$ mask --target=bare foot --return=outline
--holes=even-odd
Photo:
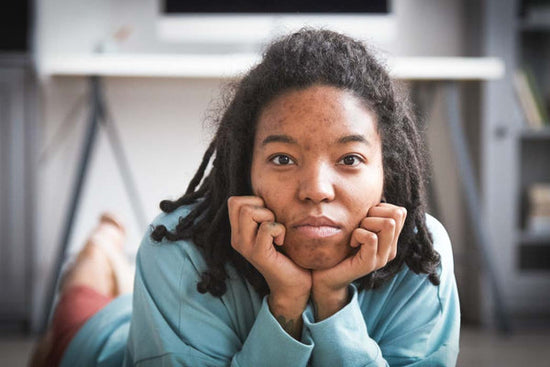
[[[83,248],[80,251],[75,262],[70,269],[64,276],[61,285],[60,293],[72,286],[81,285],[87,286],[109,297],[115,297],[121,293],[117,280],[118,274],[113,261],[114,256],[120,258],[116,261],[123,262],[123,249],[125,237],[125,230],[122,224],[113,214],[107,213],[103,213],[100,218],[98,225],[94,228]]]

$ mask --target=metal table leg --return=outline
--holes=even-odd
[[[62,240],[55,259],[54,271],[49,283],[49,287],[46,300],[47,313],[45,313],[40,327],[41,332],[46,330],[50,317],[52,316],[57,285],[72,230],[75,217],[80,201],[81,192],[83,187],[85,177],[90,161],[90,159],[97,136],[101,112],[99,86],[100,81],[97,76],[92,76],[90,81],[91,89],[89,94],[91,109],[89,118],[87,131],[81,155],[78,172],[76,177],[70,202],[70,206],[66,217]]]

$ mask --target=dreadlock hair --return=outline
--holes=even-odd
[[[163,200],[159,207],[165,212],[171,212],[182,206],[194,203],[188,215],[180,219],[172,233],[162,225],[155,227],[151,235],[154,241],[189,239],[201,250],[208,266],[197,286],[199,292],[220,296],[225,293],[227,276],[225,265],[230,263],[262,296],[269,293],[268,285],[262,275],[231,246],[227,201],[230,196],[252,195],[250,173],[257,120],[263,108],[276,97],[288,91],[304,89],[316,84],[331,86],[350,91],[376,114],[378,131],[382,142],[384,181],[384,196],[388,202],[406,208],[408,213],[399,239],[396,257],[382,268],[358,280],[358,287],[366,289],[376,288],[396,274],[404,263],[415,273],[425,273],[434,285],[440,284],[437,269],[441,259],[433,247],[432,238],[427,228],[425,218],[426,205],[425,190],[427,173],[425,165],[427,155],[410,106],[381,64],[363,43],[329,30],[304,28],[297,32],[280,38],[271,43],[264,53],[262,61],[248,72],[235,86],[231,97],[217,120],[217,131],[184,195],[176,201]],[[214,156],[211,171],[205,176],[205,169]]]

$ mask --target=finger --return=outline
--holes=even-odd
[[[276,238],[284,237],[285,228],[281,224],[274,222],[263,222],[258,229],[258,234],[253,245],[249,250],[245,257],[263,274],[269,267],[269,264],[272,263],[272,255],[276,253],[273,244]]]
[[[392,204],[382,203],[377,205],[370,208],[367,214],[367,217],[391,217],[395,219],[398,224],[404,224],[407,215],[407,211],[405,207],[398,206]]]
[[[265,206],[263,201],[260,197],[254,196],[230,196],[227,201],[228,207],[228,212],[231,226],[238,225],[240,208],[244,205],[249,205],[261,207]]]
[[[378,239],[376,259],[377,257],[377,263],[376,267],[377,269],[385,266],[388,261],[393,250],[397,243],[395,236],[396,221],[392,218],[368,217],[361,220],[361,227],[371,232],[375,232]]]
[[[377,217],[394,217],[397,221],[397,216],[401,217],[404,214],[406,214],[406,208],[392,204],[386,203],[381,203],[370,208],[367,214],[367,218],[372,216]]]
[[[274,242],[279,246],[283,244],[286,231],[286,228],[282,224],[274,222],[264,222],[259,226],[258,232],[255,243],[256,243],[256,246],[264,246],[268,245],[271,246]]]
[[[275,219],[274,214],[269,210],[263,207],[248,205],[244,205],[240,208],[237,234],[240,240],[244,242],[247,246],[251,246],[254,244],[260,224],[264,222],[273,222]]]
[[[252,196],[233,196],[228,199],[228,209],[231,228],[231,244],[233,248],[242,253],[246,247],[252,246],[258,226],[255,220],[261,221],[262,219],[272,221],[273,214],[263,206],[263,201],[261,198]],[[243,218],[241,222],[241,214],[248,214],[250,218]],[[259,211],[261,210],[267,211],[267,213],[255,213],[255,211]],[[246,224],[243,229],[242,223],[248,223],[248,227]],[[247,208],[243,212],[242,208]]]
[[[358,251],[350,260],[350,265],[354,274],[355,279],[365,275],[374,270],[377,260],[378,238],[376,234],[363,228],[357,228],[352,233],[351,243],[353,247],[359,247]]]
[[[390,204],[379,204],[368,211],[367,217],[384,217],[388,218],[390,217],[395,220],[397,225],[395,229],[395,235],[394,240],[396,245],[400,234],[406,220],[407,212],[406,208]]]

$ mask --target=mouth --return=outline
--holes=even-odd
[[[312,217],[310,216],[300,221],[293,226],[296,230],[299,233],[306,237],[314,239],[318,239],[330,237],[338,234],[342,232],[341,226],[340,226],[329,218],[325,217]]]

